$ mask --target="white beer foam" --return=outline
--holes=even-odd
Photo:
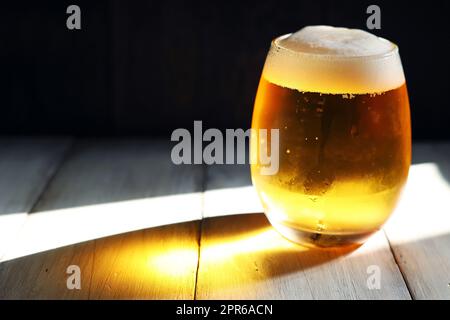
[[[281,86],[301,91],[340,94],[352,93],[357,94],[383,92],[397,88],[404,84],[405,80],[402,66],[397,46],[389,41],[358,29],[337,28],[328,26],[308,26],[295,33],[277,38],[273,42],[264,66],[263,77],[268,81]]]

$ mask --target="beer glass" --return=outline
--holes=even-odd
[[[328,247],[361,244],[370,235],[379,229],[392,213],[407,178],[411,157],[411,134],[408,96],[398,47],[389,41],[360,30],[320,26],[305,28],[294,34],[284,35],[273,40],[263,70],[255,101],[252,122],[252,130],[279,129],[279,169],[275,174],[262,174],[261,169],[264,165],[259,160],[251,165],[252,180],[262,203],[267,217],[275,229],[288,239],[307,246],[318,247]],[[251,153],[266,152],[271,144],[251,135]]]

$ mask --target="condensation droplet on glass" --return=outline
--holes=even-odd
[[[289,154],[290,154],[290,149],[286,149],[286,153]]]
[[[319,137],[316,136],[315,139],[316,141],[319,140]]]
[[[317,224],[317,231],[323,231],[325,229],[325,225],[324,225],[322,220],[319,220]]]

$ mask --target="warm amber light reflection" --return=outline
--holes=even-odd
[[[272,252],[283,250],[303,251],[307,249],[305,248],[294,244],[281,237],[272,227],[268,226],[259,230],[232,236],[218,237],[207,243],[202,249],[202,256],[208,259],[218,261],[229,259],[239,255],[250,254],[254,254],[260,252],[265,252],[269,254]]]
[[[193,265],[197,264],[198,250],[192,249],[175,249],[167,251],[161,248],[157,254],[153,253],[147,257],[147,272],[156,273],[163,277],[171,277],[175,276],[180,277],[184,277],[189,276],[193,271],[186,267],[186,263],[188,265]]]
[[[237,216],[218,217],[205,220],[203,224],[203,229],[200,254],[200,262],[197,281],[198,299],[236,299],[236,289],[237,287],[244,297],[246,293],[265,292],[270,296],[270,279],[281,278],[288,282],[292,277],[301,278],[304,270],[317,267],[322,264],[338,258],[351,252],[353,248],[320,250],[303,247],[287,240],[272,228],[263,213]],[[214,288],[213,292],[208,288]]]
[[[99,285],[91,288],[91,298],[129,298],[136,296],[135,292],[141,292],[140,297],[145,298],[174,299],[190,299],[195,286],[195,279],[197,267],[198,255],[197,239],[199,230],[197,222],[190,222],[144,230],[102,239],[96,240],[92,283]],[[100,286],[107,283],[107,286]]]

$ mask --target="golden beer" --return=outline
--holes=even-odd
[[[384,39],[375,38],[386,46],[391,45],[393,49],[370,55],[360,55],[308,52],[293,45],[288,46],[282,43],[286,36],[274,40],[262,74],[255,103],[252,124],[252,129],[279,129],[279,171],[273,175],[262,175],[260,163],[252,164],[252,179],[265,209],[265,213],[274,227],[287,238],[306,245],[324,247],[360,243],[371,234],[379,229],[393,211],[407,177],[411,159],[411,134],[408,96],[397,47]],[[270,143],[258,141],[252,137],[251,143],[252,153],[257,148],[266,148]],[[338,30],[345,33],[350,29]],[[326,33],[335,32],[327,29]]]

